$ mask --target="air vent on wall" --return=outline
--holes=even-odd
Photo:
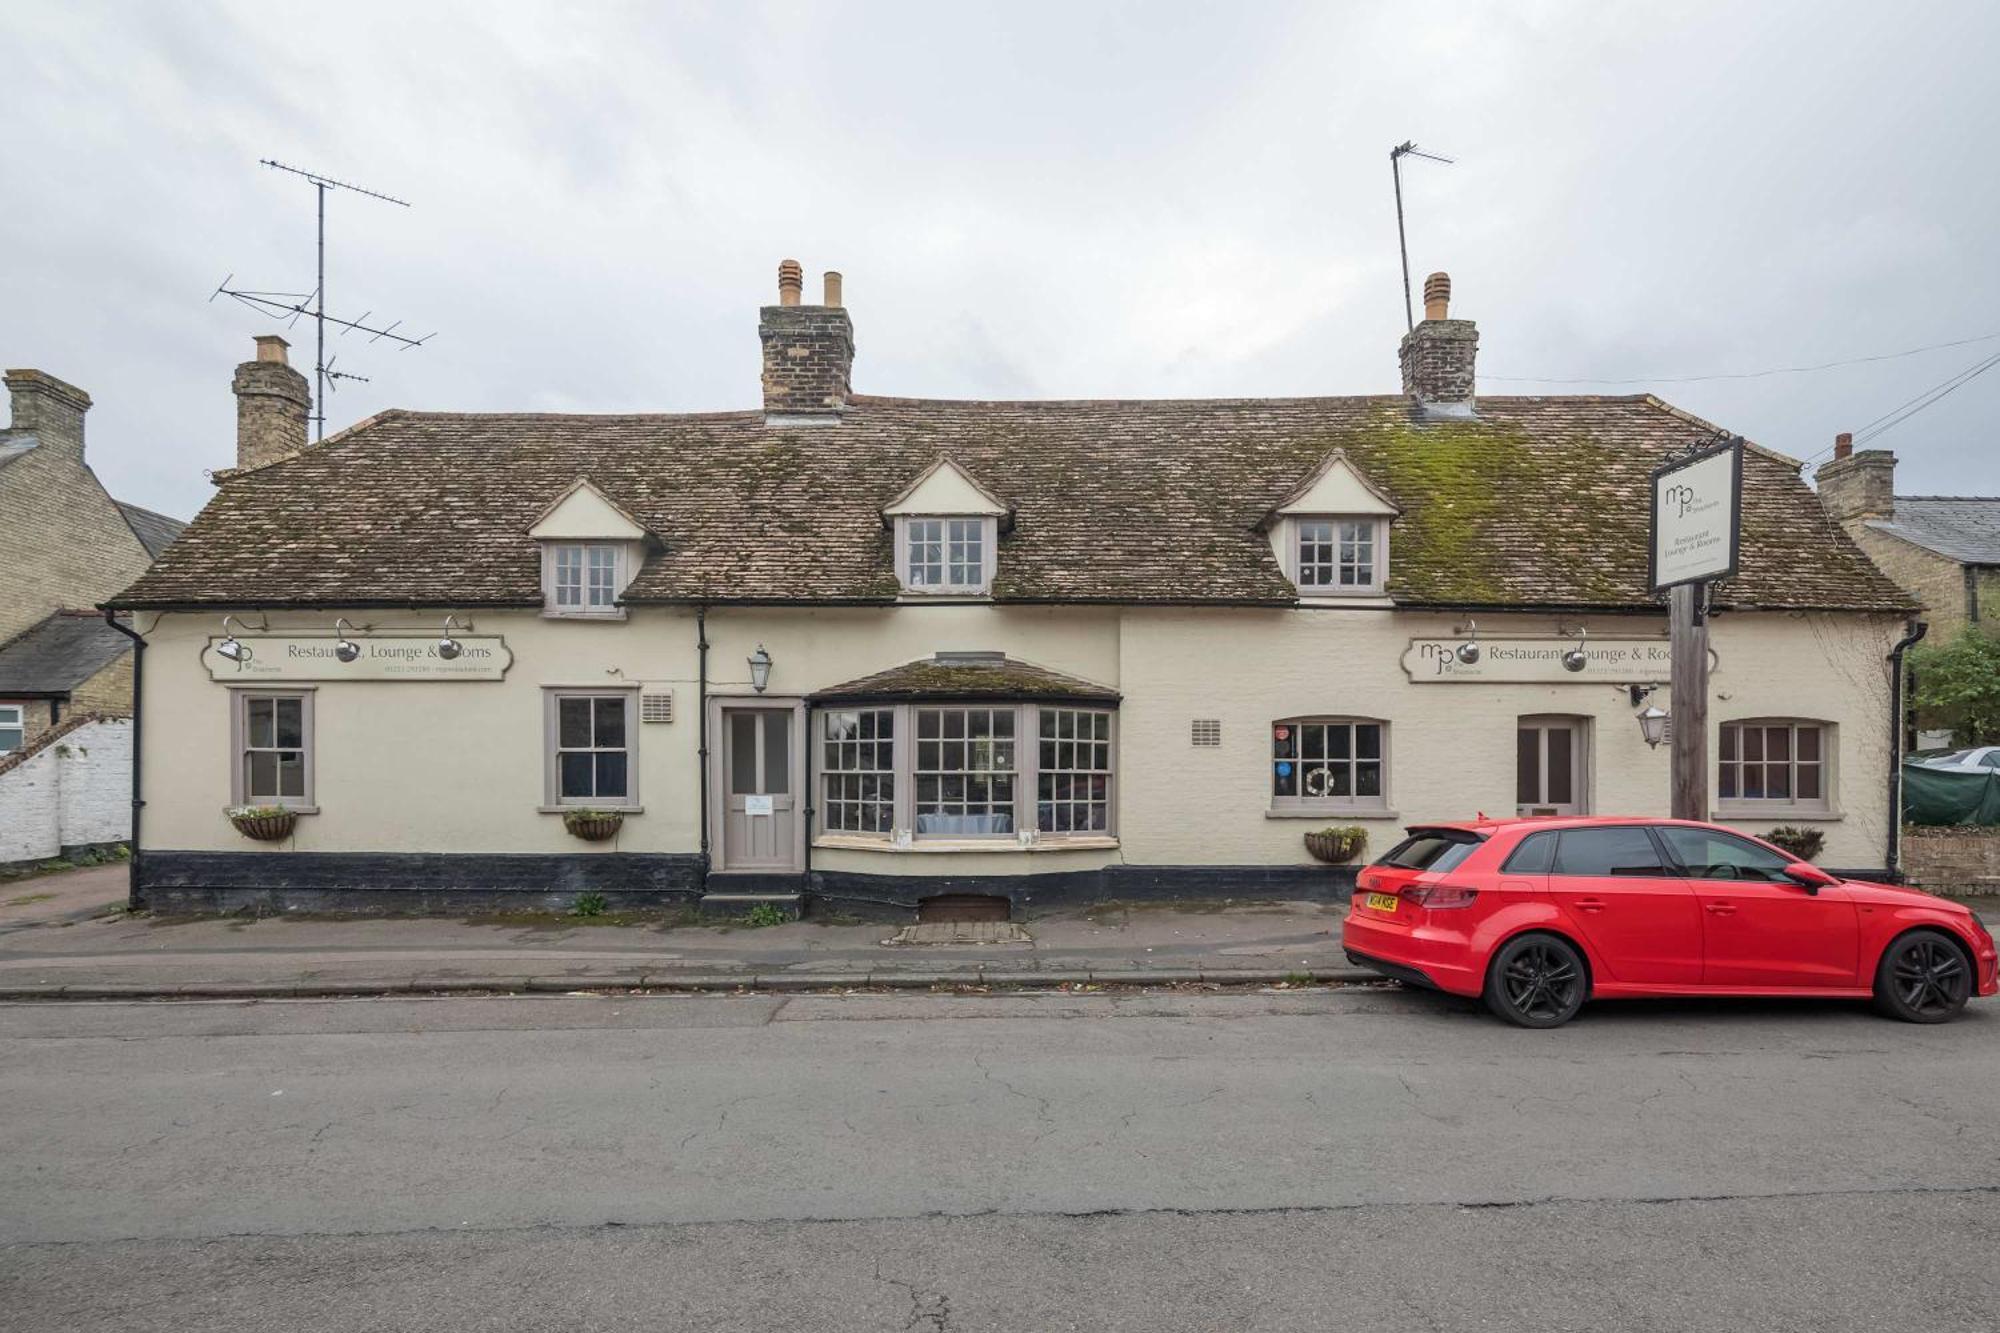
[[[640,698],[640,716],[642,723],[671,723],[674,719],[674,695],[670,692],[642,692]]]
[[[1193,719],[1191,726],[1191,743],[1198,747],[1214,747],[1220,745],[1220,719]]]

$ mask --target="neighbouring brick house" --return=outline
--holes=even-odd
[[[1669,754],[1646,745],[1637,713],[1667,700],[1667,619],[1647,575],[1649,474],[1670,452],[1711,439],[1716,428],[1651,396],[1484,397],[1475,394],[1476,327],[1450,318],[1443,274],[1426,285],[1426,318],[1402,341],[1400,393],[1267,399],[1007,402],[922,400],[853,391],[854,329],[834,275],[815,306],[789,260],[761,320],[763,404],[693,416],[388,411],[308,447],[306,384],[270,340],[238,372],[238,463],[181,539],[114,603],[147,621],[141,722],[145,813],[134,895],[141,905],[441,908],[502,899],[547,905],[588,890],[614,903],[817,901],[880,912],[965,893],[1036,907],[1111,897],[1333,893],[1354,872],[1315,861],[1301,834],[1351,825],[1380,853],[1412,822],[1504,812],[1666,813]],[[1893,865],[1891,659],[1915,607],[1823,512],[1792,458],[1746,449],[1740,571],[1715,589],[1710,751],[1716,815],[1756,830],[1807,822],[1825,830],[1827,864],[1880,875]]]
[[[1887,575],[1921,603],[1933,638],[1952,636],[1969,624],[1988,624],[2000,615],[2000,497],[1895,495],[1894,491],[1895,455],[1887,450],[1853,451],[1849,435],[1837,436],[1834,458],[1818,468],[1815,478],[1825,510]]]
[[[122,715],[131,712],[131,642],[105,623],[96,606],[134,580],[183,528],[179,521],[111,498],[85,459],[84,419],[91,402],[85,391],[38,370],[7,370],[11,423],[0,434],[0,754],[22,747],[75,711]]]

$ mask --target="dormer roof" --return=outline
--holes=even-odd
[[[1266,517],[1266,525],[1287,515],[1364,515],[1394,517],[1403,512],[1372,479],[1349,459],[1345,450],[1337,447],[1329,452],[1316,468],[1281,498]]]
[[[901,515],[1008,516],[1012,508],[999,499],[968,472],[948,456],[940,455],[882,510],[885,520]]]
[[[575,541],[639,541],[651,539],[655,536],[628,511],[586,478],[578,478],[540,512],[528,529],[528,535],[538,540]]]

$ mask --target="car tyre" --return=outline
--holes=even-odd
[[[1883,953],[1876,970],[1873,999],[1877,1010],[1890,1017],[1910,1023],[1942,1023],[1956,1017],[1966,1004],[1972,991],[1973,969],[1964,949],[1949,934],[1937,929],[1917,929],[1895,939]]]
[[[1507,941],[1495,954],[1488,969],[1483,999],[1490,1012],[1516,1026],[1540,1029],[1558,1027],[1574,1017],[1588,996],[1588,971],[1580,951],[1564,939],[1551,934],[1531,933]]]

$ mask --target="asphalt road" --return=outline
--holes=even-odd
[[[1280,995],[1081,997],[792,996],[0,1006],[0,1329],[1013,1330],[1968,1330],[2000,1327],[2000,1007],[1989,1002],[1952,1027],[1911,1029],[1843,1005],[1603,1005],[1558,1033],[1512,1031],[1457,1001],[1379,991]]]

